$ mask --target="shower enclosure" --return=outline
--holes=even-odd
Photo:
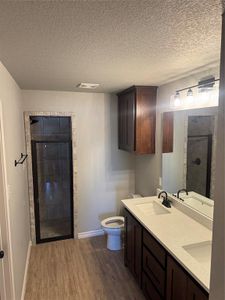
[[[31,135],[32,157],[33,183],[34,195],[36,242],[39,243],[69,238],[73,238],[73,199],[72,156],[71,127],[71,117],[39,116],[30,116]]]
[[[194,191],[209,198],[210,198],[210,193],[211,171],[211,167],[212,145],[212,135],[206,136],[188,136],[187,161],[187,182],[186,186],[189,191]]]
[[[212,152],[213,143],[214,125],[214,116],[208,115],[202,116],[188,116],[188,128],[187,151],[187,165],[186,188],[190,191],[194,191],[209,198],[211,197],[211,174]]]

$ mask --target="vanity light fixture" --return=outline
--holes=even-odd
[[[177,90],[174,97],[174,101],[173,106],[177,107],[181,105],[181,102],[180,93],[184,91],[187,91],[187,99],[189,100],[187,104],[188,104],[192,103],[194,99],[194,95],[193,90],[194,88],[198,88],[198,95],[199,95],[197,99],[202,99],[202,98],[207,101],[209,98],[210,91],[211,92],[215,89],[214,86],[217,81],[221,81],[220,80],[219,78],[215,79],[215,77],[211,76],[198,82],[198,84]]]

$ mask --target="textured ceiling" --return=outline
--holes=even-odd
[[[100,83],[102,85],[95,91],[116,92],[133,84],[146,85],[160,85],[174,78],[182,77],[186,73],[209,65],[218,63],[220,48],[221,22],[222,5],[220,0],[183,0],[115,1],[0,1],[0,59],[18,83],[22,89],[42,89],[75,91],[77,83],[84,82]]]

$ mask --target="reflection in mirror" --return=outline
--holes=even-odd
[[[168,113],[163,114],[164,123],[163,128],[163,144],[162,165],[162,188],[172,194],[177,194],[177,191],[184,188],[188,190],[188,196],[184,191],[179,194],[184,203],[200,211],[210,217],[213,217],[213,203],[214,193],[215,171],[216,134],[217,116],[217,106],[211,108],[207,108],[177,111],[170,113],[170,120],[171,132],[166,124],[168,117]],[[168,132],[170,132],[170,137],[168,140]],[[171,113],[173,121],[171,123]],[[170,149],[168,152],[164,149]]]

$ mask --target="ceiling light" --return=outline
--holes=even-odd
[[[88,89],[94,89],[100,86],[100,84],[92,83],[80,83],[76,86],[79,88]]]

